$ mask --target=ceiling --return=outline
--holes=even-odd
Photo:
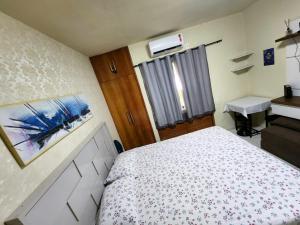
[[[256,0],[25,0],[0,0],[0,10],[13,17],[63,43],[89,56],[96,55],[102,53],[146,39],[164,33],[180,29],[225,16],[242,10]]]

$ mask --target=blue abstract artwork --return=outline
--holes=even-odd
[[[69,134],[92,117],[89,105],[82,95],[74,95],[41,101],[29,102],[18,105],[11,105],[0,107],[0,131],[2,138],[16,159],[20,166],[24,167],[60,140]]]

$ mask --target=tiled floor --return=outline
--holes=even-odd
[[[261,137],[260,133],[259,135],[253,136],[252,138],[248,137],[244,137],[238,136],[245,140],[256,146],[260,148]],[[234,129],[229,131],[233,132],[232,133],[236,134],[236,130]],[[259,127],[255,129],[260,130],[263,128]]]

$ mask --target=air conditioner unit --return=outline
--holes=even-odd
[[[150,55],[152,58],[165,54],[178,50],[182,48],[184,43],[182,34],[174,34],[176,35],[172,35],[168,36],[153,40],[150,41],[148,45],[149,47]]]

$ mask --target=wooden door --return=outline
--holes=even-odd
[[[140,146],[153,143],[155,142],[155,139],[151,124],[146,109],[140,89],[135,73],[126,77],[122,77],[120,81],[122,88],[122,95],[126,100],[130,118],[135,128],[136,133],[136,137],[139,141]]]
[[[140,140],[137,138],[137,134],[136,129],[131,117],[129,109],[127,105],[127,102],[123,94],[124,90],[124,85],[118,80],[101,83],[101,86],[110,111],[123,145],[126,150],[139,146],[141,146]]]
[[[104,82],[117,79],[121,77],[127,76],[134,73],[134,71],[131,60],[128,48],[122,48],[117,50],[97,56],[91,57],[90,59],[96,74],[99,81],[100,82]]]
[[[92,57],[91,62],[103,92],[112,116],[121,139],[124,147],[126,150],[156,142],[153,132],[140,89],[133,67],[128,48],[126,47],[101,55]]]

